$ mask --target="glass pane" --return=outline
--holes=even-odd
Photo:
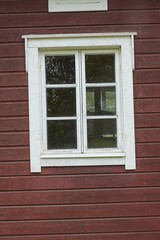
[[[87,91],[86,94],[87,110],[87,114],[88,116],[99,115],[115,115],[116,113],[116,94],[115,87],[93,87],[91,88],[89,87],[85,90]]]
[[[48,145],[48,149],[76,149],[77,147],[76,124],[76,120],[58,120],[56,121],[47,121],[47,127]]]
[[[117,146],[117,134],[116,119],[93,119],[95,120],[91,119],[87,121],[88,140],[88,148],[116,148]]]
[[[57,89],[47,89],[47,116],[50,117],[54,117],[71,116],[76,116],[76,97],[75,88],[59,88]]]
[[[75,83],[75,56],[47,56],[45,57],[46,75],[46,84],[71,84]]]
[[[115,82],[115,57],[113,54],[107,55],[87,55],[85,56],[86,72],[86,83],[108,83]]]

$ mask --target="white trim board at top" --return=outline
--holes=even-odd
[[[87,11],[106,11],[108,8],[108,0],[48,0],[48,11],[51,12],[70,12]]]
[[[28,73],[28,50],[26,50],[30,48],[43,49],[68,49],[85,48],[89,49],[89,48],[93,49],[95,47],[102,47],[100,46],[107,48],[107,45],[110,49],[111,47],[115,48],[115,47],[119,48],[124,41],[124,37],[126,37],[126,39],[131,38],[130,45],[131,43],[132,57],[132,68],[134,69],[134,37],[138,33],[134,32],[120,32],[114,33],[116,32],[111,32],[109,33],[90,33],[68,34],[46,34],[24,35],[21,37],[25,39],[25,54],[26,70]]]

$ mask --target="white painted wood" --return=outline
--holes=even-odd
[[[108,0],[48,0],[48,11],[51,12],[70,12],[87,11],[103,11],[108,9]]]
[[[134,65],[133,46],[133,36],[135,33],[107,33],[102,34],[86,34],[34,35],[22,36],[25,38],[26,54],[26,66],[28,66],[29,86],[29,104],[30,126],[30,138],[31,160],[31,172],[38,172],[41,170],[41,166],[80,166],[85,165],[125,165],[125,169],[135,169],[135,147],[134,124],[133,93],[133,69]],[[120,99],[120,103],[117,107],[118,111],[116,116],[113,116],[118,119],[119,125],[118,124],[119,147],[116,151],[112,149],[107,149],[98,153],[89,153],[89,155],[76,153],[72,154],[70,150],[63,151],[56,154],[49,150],[47,151],[44,142],[44,134],[42,125],[42,122],[47,120],[42,111],[43,102],[41,95],[45,98],[42,93],[41,89],[47,88],[45,84],[41,85],[42,79],[45,79],[44,72],[45,67],[39,67],[39,61],[41,54],[45,52],[63,50],[67,52],[71,50],[78,51],[78,49],[84,50],[95,51],[100,48],[105,50],[103,51],[115,51],[118,57],[117,58],[116,68],[119,73],[116,74],[117,83],[117,99]],[[84,80],[85,76],[80,73],[78,69],[81,68],[79,53],[77,53],[76,64],[77,91],[81,91],[82,86],[80,83],[81,76]],[[77,133],[80,144],[81,137],[83,136],[82,131],[85,120],[81,120]],[[77,106],[82,106],[86,100],[79,95],[77,102]],[[80,116],[80,107],[77,113],[77,120]],[[41,80],[40,76],[43,76]],[[82,147],[81,150],[83,152]]]
[[[39,73],[39,62],[38,49],[34,48],[28,50],[28,81],[29,101],[29,121],[30,141],[30,158],[31,172],[40,172],[41,170],[40,158],[41,150],[41,126],[40,105],[40,94]]]
[[[123,37],[125,36],[130,37],[138,34],[135,32],[106,32],[104,33],[83,33],[61,34],[35,34],[23,35],[22,38],[25,39],[25,38],[30,39],[40,40],[41,39],[52,39],[59,38],[57,39],[64,38],[62,39],[71,38],[85,38],[92,37],[92,38],[96,37],[100,38],[105,37],[112,37],[110,38],[117,37]],[[44,45],[45,47],[45,44]]]
[[[135,169],[136,167],[135,147],[135,143],[134,122],[134,105],[133,98],[134,100],[133,93],[133,73],[132,68],[133,70],[132,53],[132,44],[130,40],[131,39],[126,39],[125,42],[122,47],[122,75],[123,95],[123,107],[124,117],[123,121],[124,133],[124,141],[125,161],[125,168],[129,170],[130,169]]]
[[[113,152],[105,154],[103,153],[96,154],[91,153],[87,154],[70,154],[65,157],[61,154],[54,156],[56,155],[42,155],[41,158],[41,166],[85,166],[92,166],[115,165],[125,165],[125,154],[122,152],[120,152],[116,151],[118,152]]]
[[[101,158],[101,159],[90,157],[92,158],[87,158],[87,160],[84,156],[84,158],[76,158],[70,159],[72,158],[66,159],[68,158],[60,159],[54,159],[54,161],[49,159],[41,159],[41,166],[44,167],[53,167],[70,166],[98,166],[113,165],[111,166],[118,165],[124,165],[125,163],[124,158],[118,158],[114,157],[113,159],[111,158]],[[81,161],[81,165],[80,163]]]

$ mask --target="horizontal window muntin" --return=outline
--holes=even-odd
[[[50,154],[71,154],[75,153],[80,154],[90,153],[111,152],[121,151],[121,130],[119,104],[120,100],[118,87],[120,78],[119,69],[119,54],[118,50],[77,50],[73,51],[68,51],[44,52],[42,56],[42,64],[43,68],[42,75],[42,99],[43,105],[42,112],[43,119],[42,126],[43,152]],[[87,115],[87,91],[90,91],[93,90],[91,95],[96,94],[95,92],[99,91],[98,95],[101,95],[101,101],[99,98],[102,110],[99,114],[97,110],[95,114]],[[98,82],[97,73],[93,74],[91,65],[95,66],[95,61],[102,58],[106,63],[99,64],[100,68],[102,64],[107,65],[107,59],[111,60],[107,67],[105,66],[104,74],[107,69],[111,69],[107,77],[101,74],[101,81]],[[50,93],[50,106],[52,106],[52,100],[58,99],[56,104],[54,103],[53,109],[48,111],[47,93]],[[91,59],[91,63],[88,71],[86,74],[86,58]],[[102,126],[102,131],[95,130],[100,122]],[[58,138],[57,134],[57,129],[59,129],[61,125],[62,127]],[[74,135],[70,125],[74,122]],[[91,79],[85,80],[91,71]],[[74,105],[74,111],[70,110],[71,105]],[[68,126],[68,131],[72,134],[68,134],[65,126]],[[65,72],[65,68],[67,68],[67,73],[62,72],[62,68]],[[108,123],[108,127],[103,128],[107,122]],[[62,63],[67,62],[67,67]],[[47,66],[48,70],[46,70],[46,63],[48,60]],[[74,99],[70,92],[74,93]],[[49,62],[54,60],[53,65]],[[59,110],[54,108],[56,105]],[[66,135],[63,140],[63,134]],[[67,106],[68,101],[71,103]],[[54,74],[54,66],[56,65]],[[97,109],[97,105],[93,107]],[[58,141],[60,142],[59,147],[58,146]],[[57,66],[60,66],[59,70]],[[93,105],[93,99],[91,101]],[[66,140],[68,135],[68,141]],[[46,79],[48,76],[49,80]],[[68,81],[67,77],[70,78]],[[111,103],[109,107],[109,102]]]

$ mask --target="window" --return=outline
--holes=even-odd
[[[75,11],[73,12],[82,11],[102,11],[107,10],[107,0],[48,0],[48,6],[49,12],[70,12]]]
[[[65,51],[51,52],[43,52],[41,65],[44,68],[42,81],[44,85],[42,86],[43,96],[42,102],[44,103],[43,116],[44,116],[43,125],[44,133],[43,135],[44,151],[52,151],[53,153],[75,153],[82,154],[90,152],[102,152],[109,150],[121,149],[120,115],[118,103],[120,102],[118,90],[118,75],[115,71],[119,72],[118,55],[118,51],[105,51],[101,50],[97,51],[89,51],[77,50],[75,52]]]
[[[133,52],[133,33],[120,33],[118,34],[79,34],[57,35],[32,35],[24,36],[26,43],[26,67],[28,72],[29,84],[29,105],[31,169],[32,172],[39,172],[43,166],[71,166],[94,165],[125,165],[125,169],[135,169],[135,151],[134,128],[133,95],[133,91],[132,72],[134,63]]]

